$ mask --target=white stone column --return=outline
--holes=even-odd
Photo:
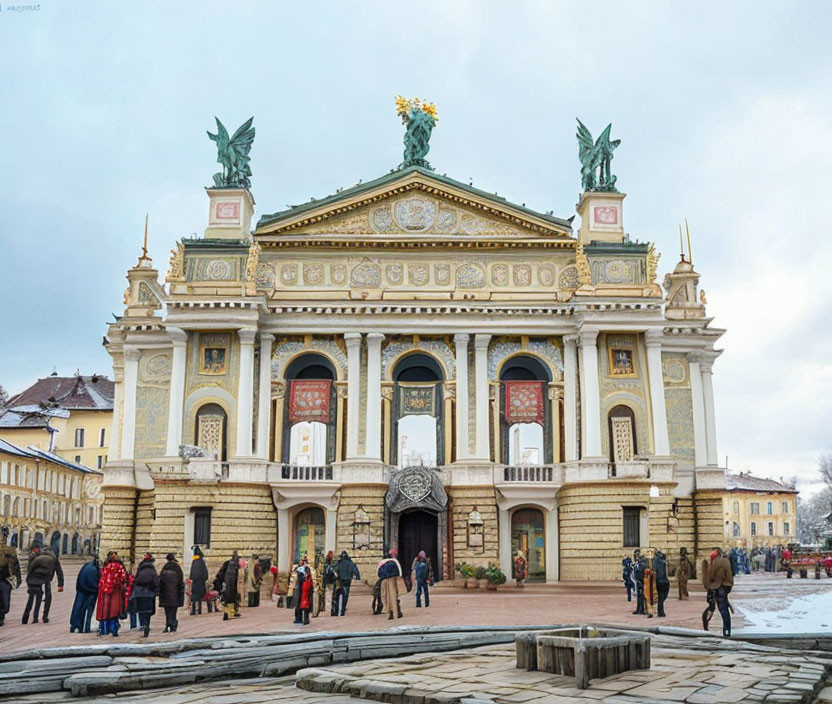
[[[712,371],[713,359],[703,359],[700,363],[700,367],[702,378],[706,439],[706,450],[707,464],[710,466],[718,466],[718,460],[714,402]]]
[[[179,447],[182,443],[186,356],[187,342],[187,334],[179,328],[168,328],[167,332],[172,342],[172,358],[169,397],[166,455],[170,457],[178,456]]]
[[[360,398],[361,333],[346,333],[344,337],[347,348],[348,365],[347,378],[347,441],[346,456],[347,460],[357,458],[358,453]]]
[[[652,413],[652,424],[654,443],[654,454],[660,456],[668,456],[670,452],[664,388],[663,381],[661,347],[663,334],[661,329],[648,329],[645,334],[645,341],[647,349],[647,362]]]
[[[559,547],[558,543],[559,539],[558,522],[558,509],[556,505],[555,507],[546,511],[545,518],[545,540],[546,582],[557,582],[559,579],[558,551]]]
[[[567,462],[578,460],[577,441],[577,390],[576,386],[577,374],[577,335],[568,335],[563,337],[564,347],[564,430],[565,458]]]
[[[138,366],[141,355],[141,350],[137,348],[124,346],[124,396],[121,435],[121,460],[132,460],[134,456],[136,405]]]
[[[695,467],[706,467],[707,457],[706,427],[704,395],[700,365],[701,353],[688,353],[689,369],[692,399],[695,449]]]
[[[600,392],[598,374],[598,367],[597,344],[598,331],[587,330],[579,332],[579,337],[581,356],[581,372],[583,447],[582,457],[601,457]]]
[[[500,567],[506,576],[511,581],[513,557],[511,553],[511,540],[510,511],[498,506],[498,538]]]
[[[337,506],[331,508],[326,506],[325,511],[325,551],[327,552],[331,551],[334,553],[336,546],[337,514]]]
[[[286,508],[277,508],[277,552],[276,565],[279,571],[279,577],[283,579],[287,578],[292,566],[292,561],[290,551],[291,548],[289,510]]]
[[[366,442],[365,453],[368,459],[381,460],[381,345],[384,335],[380,333],[368,333],[366,337],[367,343],[367,368],[366,391],[367,396],[366,413]]]
[[[120,427],[122,415],[123,393],[124,380],[123,377],[123,368],[117,370],[114,366],[114,386],[113,415],[108,447],[108,462],[112,462],[121,458],[121,447],[120,440],[121,436]]]
[[[474,343],[475,353],[475,384],[476,424],[476,458],[480,460],[490,460],[489,408],[489,397],[487,359],[488,347],[491,335],[485,334],[476,334]]]
[[[253,402],[253,369],[255,330],[245,328],[238,330],[240,344],[239,373],[237,407],[237,430],[236,457],[252,457]]]
[[[458,462],[468,458],[470,454],[469,447],[469,439],[468,374],[468,348],[469,334],[454,334],[456,358],[456,458]]]
[[[271,413],[271,369],[272,347],[275,337],[271,334],[260,334],[260,361],[258,387],[258,404],[256,450],[256,456],[265,460],[269,459],[269,440]]]

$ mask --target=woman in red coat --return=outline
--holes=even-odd
[[[314,587],[310,572],[308,567],[302,565],[298,570],[299,599],[295,622],[304,625],[309,625],[309,617],[312,607]]]
[[[112,634],[115,638],[118,634],[120,615],[126,611],[127,579],[127,572],[116,551],[110,551],[101,572],[98,588],[98,597],[96,611],[96,618],[99,622],[99,635]]]

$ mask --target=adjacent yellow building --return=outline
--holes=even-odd
[[[795,488],[775,480],[755,477],[743,472],[736,474],[726,474],[726,488],[723,498],[725,536],[728,543],[733,546],[748,548],[781,545],[796,541],[797,529],[796,503],[798,492]]]
[[[114,383],[105,376],[94,374],[90,376],[76,375],[63,378],[54,374],[38,381],[33,385],[10,399],[4,408],[0,410],[0,437],[20,447],[31,446],[54,453],[71,462],[100,470],[108,460],[110,436],[112,424]]]
[[[36,540],[51,547],[60,554],[86,554],[97,549],[102,514],[103,498],[101,491],[102,473],[68,461],[55,454],[33,447],[21,448],[0,438],[0,539],[2,543],[25,550]]]

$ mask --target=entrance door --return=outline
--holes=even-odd
[[[530,508],[516,510],[511,518],[512,564],[519,549],[527,560],[528,568],[528,581],[545,581],[546,576],[545,557],[545,537],[543,513],[539,510]]]
[[[305,553],[310,564],[314,566],[316,556],[325,552],[325,521],[323,510],[317,507],[311,507],[300,512],[295,518],[295,525],[293,559],[293,564],[299,564],[301,558]]]
[[[415,510],[410,512],[402,514],[399,520],[398,542],[399,558],[405,576],[409,576],[411,563],[422,549],[431,560],[434,576],[437,581],[441,578],[441,565],[438,559],[437,549],[438,539],[438,515],[422,510]]]

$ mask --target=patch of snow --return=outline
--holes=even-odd
[[[825,590],[821,592],[791,598],[782,596],[776,597],[772,596],[732,601],[732,605],[752,624],[741,629],[745,633],[765,633],[772,632],[795,633],[832,633],[832,590]]]

